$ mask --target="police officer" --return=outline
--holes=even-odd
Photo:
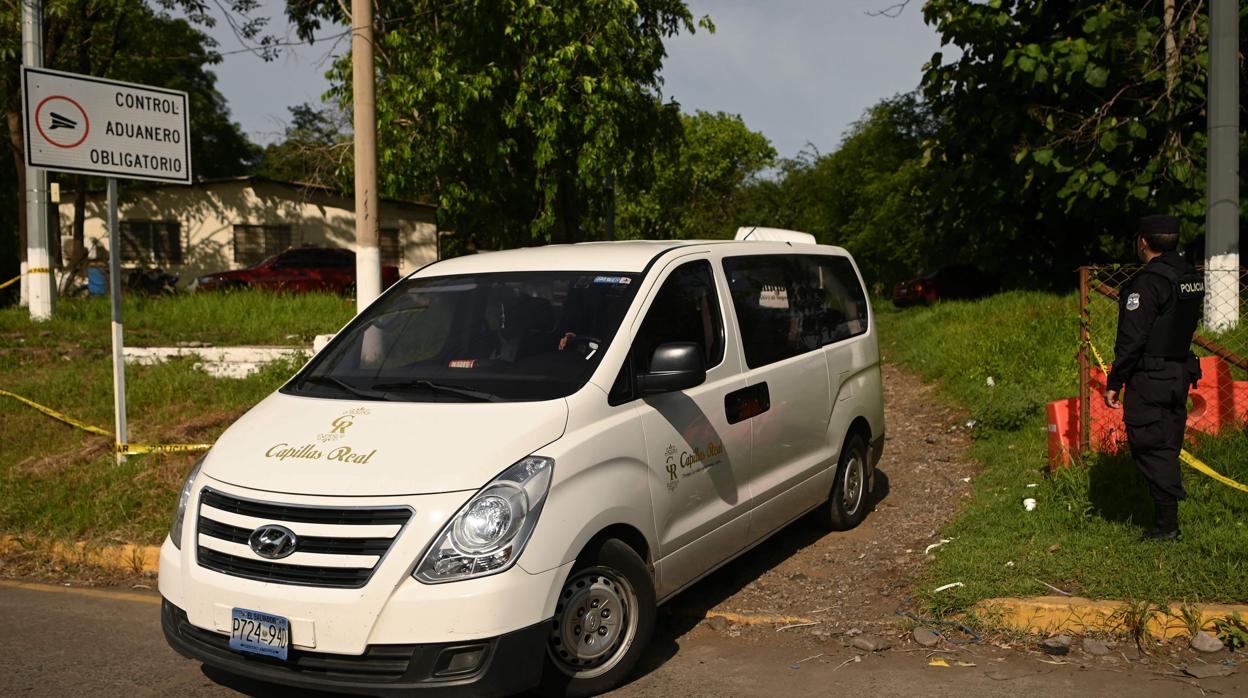
[[[1179,459],[1186,421],[1188,389],[1200,378],[1199,362],[1189,348],[1200,317],[1204,295],[1204,280],[1177,252],[1179,219],[1168,216],[1150,216],[1140,219],[1134,243],[1143,267],[1121,291],[1114,364],[1108,377],[1105,401],[1110,408],[1123,408],[1129,446],[1134,460],[1148,483],[1155,509],[1156,525],[1144,534],[1144,540],[1179,540],[1178,503],[1186,497],[1181,478]]]

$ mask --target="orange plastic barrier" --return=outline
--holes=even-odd
[[[1248,381],[1234,381],[1229,365],[1219,357],[1202,357],[1201,361],[1202,377],[1197,386],[1188,393],[1191,401],[1187,424],[1188,429],[1213,434],[1229,427],[1241,427],[1248,423]],[[1091,371],[1090,429],[1089,446],[1095,452],[1116,453],[1127,444],[1122,409],[1114,410],[1105,405],[1103,397],[1106,384],[1106,373],[1094,367]],[[1047,408],[1048,436],[1048,461],[1051,468],[1063,467],[1074,463],[1074,455],[1080,452],[1079,430],[1080,414],[1078,398],[1050,402]]]
[[[1078,397],[1051,402],[1047,405],[1048,453],[1049,468],[1054,469],[1071,464],[1072,454],[1078,453],[1079,441]]]

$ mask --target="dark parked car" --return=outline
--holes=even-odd
[[[354,252],[346,249],[310,246],[289,249],[248,268],[220,272],[199,277],[196,281],[197,290],[239,289],[252,287],[295,292],[326,291],[349,293],[354,291],[356,272]],[[387,287],[397,281],[399,274],[396,266],[383,265],[382,270],[382,287]]]
[[[935,271],[916,278],[898,283],[893,290],[893,302],[898,308],[918,304],[930,305],[939,300],[968,299],[979,298],[995,293],[998,289],[998,283],[993,277],[974,265],[968,264],[959,264],[942,267]]]

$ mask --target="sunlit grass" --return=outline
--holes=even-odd
[[[1053,593],[1042,583],[1096,598],[1243,602],[1248,599],[1248,494],[1225,486],[1185,466],[1182,474],[1190,498],[1181,506],[1183,542],[1166,545],[1139,542],[1142,526],[1151,523],[1151,505],[1143,482],[1128,454],[1098,455],[1087,465],[1048,474],[1044,403],[1077,395],[1076,353],[1078,321],[1076,296],[1014,292],[975,302],[942,303],[934,307],[896,311],[879,304],[885,356],[939,382],[946,397],[967,407],[978,420],[971,456],[984,465],[974,482],[974,498],[942,534],[955,542],[941,547],[920,582],[920,593],[933,609],[960,609],[982,598]],[[1248,436],[1240,429],[1214,437],[1196,434],[1191,449],[1222,473],[1248,484]],[[934,587],[958,581],[965,585],[935,594]],[[1033,496],[1039,504],[1029,513],[1021,502]]]

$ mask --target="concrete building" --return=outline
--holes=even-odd
[[[250,266],[291,246],[309,245],[354,248],[354,198],[321,187],[251,176],[200,181],[191,186],[139,184],[122,190],[119,206],[123,267],[156,266],[179,275],[182,287],[202,274]],[[381,253],[383,264],[395,264],[403,275],[437,258],[436,206],[382,198],[380,207]],[[94,243],[108,250],[107,212],[105,192],[89,192],[85,212],[84,241],[89,251]],[[62,249],[69,251],[74,212],[73,192],[63,192],[58,206]]]

